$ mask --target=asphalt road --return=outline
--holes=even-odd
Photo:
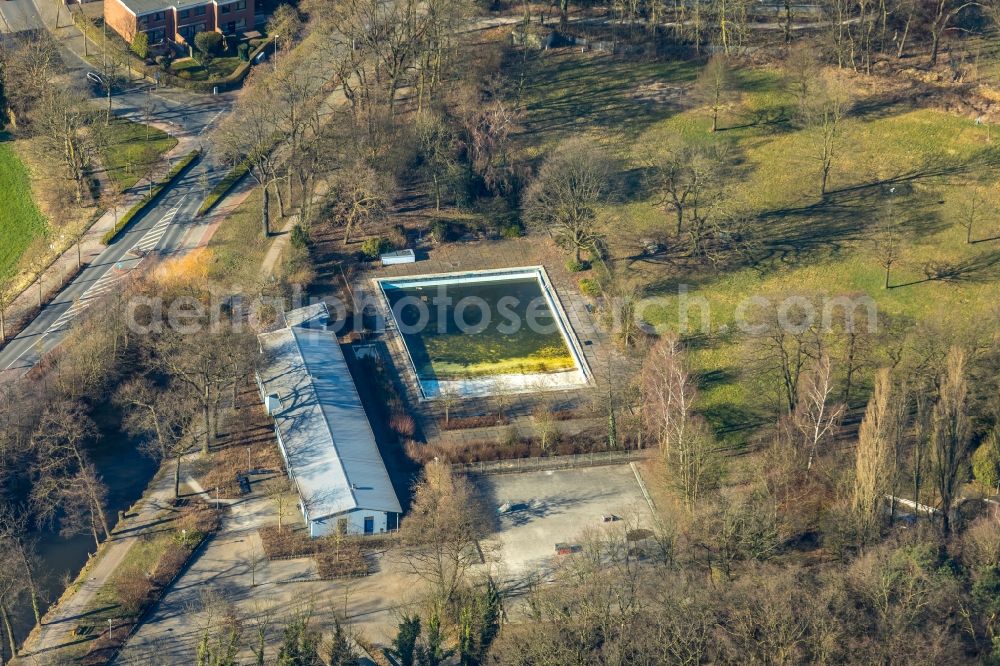
[[[195,214],[204,196],[205,188],[210,189],[225,175],[226,167],[218,163],[207,135],[230,106],[231,98],[200,95],[177,91],[153,91],[139,87],[113,97],[113,107],[116,114],[139,121],[143,120],[143,109],[149,99],[155,120],[169,125],[177,137],[193,137],[203,149],[203,156],[170,187],[109,246],[53,299],[23,331],[0,350],[0,375],[24,375],[37,363],[40,357],[60,343],[77,317],[90,306],[118,287],[120,280],[141,263],[143,255],[152,252],[169,254],[181,248],[186,234],[196,223]],[[203,169],[207,178],[201,176]]]
[[[35,7],[33,0],[0,0],[0,33],[14,33],[33,30],[44,30],[45,26]]]

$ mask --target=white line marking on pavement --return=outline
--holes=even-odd
[[[208,128],[212,126],[215,122],[227,109],[221,109],[216,115],[212,117],[206,125],[202,127],[200,131],[198,132],[198,136],[201,136]]]
[[[122,276],[112,268],[106,272],[87,289],[79,298],[75,300],[71,307],[56,320],[43,335],[63,328],[85,309],[94,301],[112,290]],[[169,210],[143,237],[135,247],[137,251],[148,252],[155,248],[166,232],[170,224],[179,211],[179,205]]]
[[[179,211],[179,205],[168,211],[143,237],[135,247],[138,251],[148,252],[154,249],[162,238],[170,224]]]

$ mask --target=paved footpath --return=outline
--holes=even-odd
[[[42,621],[41,630],[33,631],[24,645],[21,658],[31,663],[31,657],[45,655],[45,661],[58,661],[52,653],[58,649],[79,642],[73,633],[77,620],[83,619],[95,599],[97,593],[123,561],[132,547],[145,532],[160,525],[164,514],[172,508],[173,486],[172,462],[168,461],[159,471],[150,484],[148,491],[123,521],[116,526],[109,541],[105,542],[97,556],[99,560],[87,574],[82,584],[71,596],[66,597],[48,610]]]

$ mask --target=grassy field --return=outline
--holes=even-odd
[[[12,150],[4,135],[0,132],[0,200],[3,204],[0,208],[0,277],[13,272],[22,254],[34,239],[45,232],[46,222],[32,198],[28,171]]]
[[[246,200],[225,219],[210,241],[209,248],[213,253],[214,260],[209,273],[211,278],[249,287],[260,282],[260,269],[271,240],[263,238],[261,222],[261,192],[255,189]]]
[[[745,337],[732,334],[736,306],[751,296],[866,294],[872,298],[880,311],[908,324],[943,319],[955,328],[974,324],[976,315],[995,308],[1000,261],[1000,191],[997,168],[1000,153],[973,122],[942,112],[861,101],[845,122],[826,197],[819,193],[818,130],[798,127],[789,121],[793,101],[778,71],[752,70],[739,74],[739,90],[731,96],[720,120],[720,132],[710,133],[711,116],[688,99],[649,105],[637,91],[667,91],[691,81],[691,72],[681,67],[674,70],[627,69],[613,57],[560,56],[543,59],[532,76],[530,125],[559,139],[563,123],[572,122],[572,130],[596,136],[620,160],[622,177],[617,202],[602,211],[612,255],[654,304],[644,310],[645,319],[659,330],[679,328],[678,285],[688,285],[688,298],[707,299],[713,331],[692,339],[692,361],[703,376],[701,407],[720,432],[730,432],[767,418],[763,389],[742,372],[754,352]],[[681,139],[726,142],[736,172],[726,183],[721,206],[751,214],[762,244],[754,263],[708,269],[674,261],[631,260],[644,237],[662,238],[668,247],[685,243],[672,235],[672,212],[656,206],[642,187],[630,187],[650,157]],[[890,207],[905,229],[901,256],[893,270],[890,289],[883,289],[883,269],[876,260],[871,231],[878,215]],[[968,244],[959,221],[966,213],[973,190],[983,199],[973,243]],[[954,269],[949,279],[929,279],[926,268],[933,263]],[[610,125],[595,110],[621,117],[621,126]],[[700,322],[700,309],[690,311],[691,322]]]
[[[119,189],[123,190],[133,186],[159,160],[160,156],[174,147],[178,143],[175,138],[158,129],[121,118],[113,119],[110,134],[112,140],[102,152],[101,158],[107,174]]]
[[[205,81],[211,79],[221,79],[227,77],[235,71],[242,62],[239,57],[222,57],[211,59],[205,66],[192,58],[187,58],[175,61],[171,66],[171,71],[181,78],[194,81]]]

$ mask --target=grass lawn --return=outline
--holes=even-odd
[[[611,253],[654,304],[644,309],[644,318],[659,330],[679,329],[678,285],[688,284],[688,298],[707,299],[713,332],[692,340],[691,361],[703,377],[700,407],[719,432],[736,443],[746,436],[739,430],[767,419],[766,387],[756,385],[744,369],[752,359],[753,347],[744,335],[734,335],[732,325],[738,303],[751,296],[866,294],[872,298],[880,311],[910,327],[916,322],[942,320],[954,328],[975,325],[976,315],[994,309],[1000,270],[1000,240],[987,240],[1000,236],[1000,152],[986,141],[986,131],[969,120],[934,110],[862,104],[846,121],[826,197],[819,196],[818,130],[799,127],[788,121],[793,103],[778,71],[752,70],[740,73],[740,90],[729,99],[716,134],[710,133],[711,116],[688,100],[654,107],[636,98],[635,91],[684,87],[694,73],[682,65],[627,69],[618,58],[562,55],[542,59],[532,78],[527,125],[545,133],[542,137],[524,136],[526,158],[563,136],[565,128],[597,137],[621,161],[622,183],[643,169],[647,157],[683,139],[730,143],[730,163],[739,172],[727,182],[721,206],[753,216],[762,245],[754,264],[713,269],[670,262],[630,261],[643,237],[662,238],[668,246],[687,242],[673,237],[672,212],[658,208],[643,187],[619,188],[619,201],[602,209]],[[883,289],[883,269],[876,260],[871,228],[890,205],[905,230],[902,254],[892,272],[892,289]],[[974,243],[968,244],[959,221],[966,213],[973,188],[983,197]],[[933,262],[957,268],[954,280],[926,280],[925,268]],[[688,312],[692,326],[702,320],[699,308]]]
[[[261,212],[261,192],[256,188],[246,200],[223,221],[209,243],[209,248],[213,255],[213,263],[209,272],[213,279],[227,281],[247,287],[257,284],[260,280],[261,264],[273,238],[265,239],[262,233]],[[276,212],[271,219],[275,219]]]
[[[28,171],[12,150],[4,135],[0,132],[0,200],[3,204],[0,208],[0,276],[6,275],[14,271],[22,254],[34,239],[44,233],[46,228],[46,221],[33,201]]]
[[[112,141],[102,152],[102,162],[109,176],[119,189],[123,190],[133,186],[158,160],[160,156],[174,147],[178,143],[175,138],[156,128],[133,122],[123,118],[117,118],[112,121],[111,135]]]
[[[202,81],[226,78],[234,72],[243,61],[238,57],[218,57],[210,60],[207,64],[203,65],[193,58],[185,58],[172,62],[171,71],[181,78],[196,81]]]

